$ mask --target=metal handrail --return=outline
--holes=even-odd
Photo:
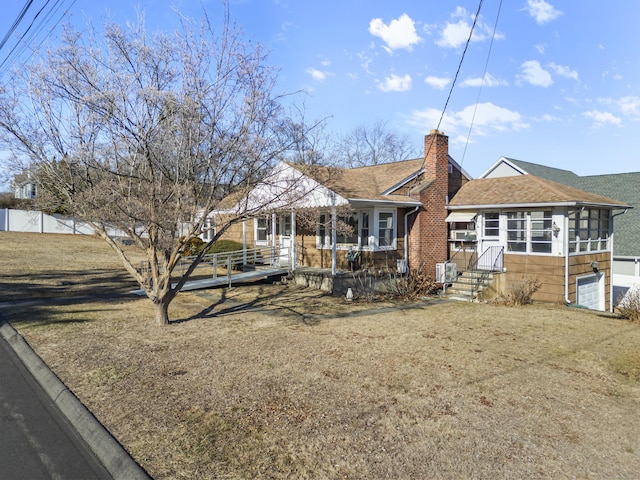
[[[476,277],[474,284],[472,284],[471,292],[472,296],[476,294],[480,287],[491,273],[501,271],[503,270],[504,262],[504,246],[493,246],[488,248],[480,256],[471,270],[476,271],[480,271],[484,272],[478,277]],[[490,261],[493,257],[493,262]]]
[[[264,246],[260,247],[209,254],[203,256],[200,266],[212,267],[212,278],[218,278],[218,268],[226,268],[230,286],[233,268],[237,266],[275,266],[281,264],[283,259],[286,259],[287,268],[291,268],[291,246],[283,247]],[[181,266],[194,260],[196,256],[185,256],[181,261]]]

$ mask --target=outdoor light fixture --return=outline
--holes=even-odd
[[[597,274],[599,267],[599,262],[595,261],[594,261],[592,263],[591,261],[591,266],[595,274],[596,272]]]
[[[552,227],[553,235],[557,238],[560,231],[560,228],[554,221]]]

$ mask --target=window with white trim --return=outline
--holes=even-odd
[[[484,226],[483,230],[484,232],[484,237],[499,237],[499,227],[500,219],[499,212],[488,212],[484,214]]]
[[[396,210],[390,210],[367,209],[355,211],[338,217],[340,221],[351,227],[352,233],[348,234],[343,233],[336,235],[337,248],[344,249],[351,247],[370,250],[371,249],[392,249],[396,247]],[[316,237],[316,247],[321,248],[331,248],[332,244],[331,231],[331,213],[320,213],[319,218]]]
[[[215,235],[215,220],[209,217],[205,219],[205,223],[202,228],[202,232],[201,237],[203,241],[208,242],[212,240]]]
[[[527,212],[519,211],[507,212],[507,250],[510,252],[526,252],[527,240],[527,231],[526,227],[527,221]]]
[[[569,214],[569,250],[571,253],[600,251],[605,251],[609,249],[609,241],[610,211],[606,209],[589,208],[585,208]]]
[[[270,224],[270,220],[267,216],[263,216],[254,219],[255,237],[255,245],[268,245],[269,237]]]
[[[389,211],[385,212],[378,212],[378,247],[382,248],[385,247],[393,247],[395,236],[395,222],[394,213]]]
[[[507,250],[510,252],[533,253],[552,253],[552,227],[553,223],[551,210],[538,210],[530,212],[522,211],[507,212]]]
[[[530,213],[531,225],[530,232],[531,230],[531,253],[552,253],[552,223],[553,225],[552,213],[549,209],[544,211],[533,211]]]

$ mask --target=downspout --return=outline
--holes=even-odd
[[[331,272],[333,278],[337,275],[337,248],[336,244],[337,238],[337,231],[336,233],[337,225],[337,210],[334,205],[331,210],[331,224],[332,246],[332,259]]]
[[[407,266],[407,270],[406,274],[408,275],[409,270],[408,255],[408,217],[419,210],[421,206],[416,206],[414,209],[408,212],[404,216],[404,258],[406,262]]]
[[[294,271],[297,269],[297,233],[296,212],[295,208],[291,213],[291,223],[292,235],[293,241],[291,242],[290,249],[291,262],[290,263],[291,270]]]
[[[564,231],[563,238],[564,236],[563,246],[565,254],[565,269],[564,267],[565,275],[564,287],[565,293],[565,302],[568,306],[572,303],[569,297],[569,246],[570,242],[569,233],[569,215],[566,215],[564,219]]]

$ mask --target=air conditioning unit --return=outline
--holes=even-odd
[[[457,277],[457,264],[448,262],[446,263],[440,263],[436,264],[436,283],[453,283]]]
[[[473,230],[455,230],[451,232],[451,238],[456,241],[462,241],[475,242],[477,237],[476,236],[476,232]]]

